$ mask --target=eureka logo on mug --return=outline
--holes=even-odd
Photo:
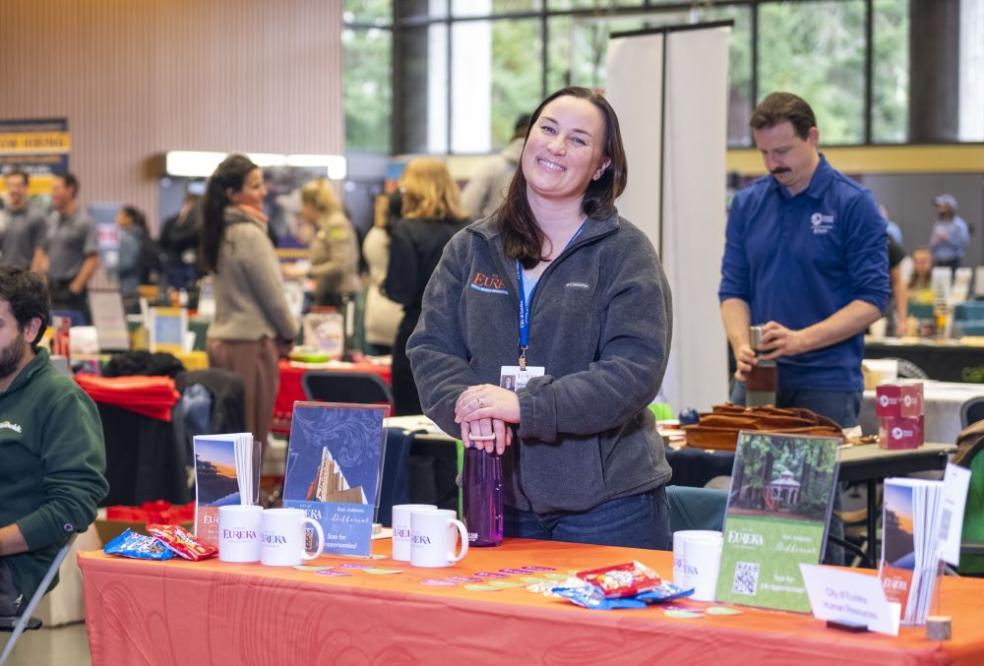
[[[415,510],[411,515],[411,565],[419,567],[448,567],[464,558],[469,548],[468,534],[464,523],[456,518],[456,512],[449,510],[431,510]],[[455,554],[456,544],[460,537],[460,550]]]
[[[260,558],[260,523],[263,510],[261,506],[247,505],[230,505],[219,507],[218,545],[220,561],[239,563],[257,562]]]
[[[427,510],[436,510],[437,506],[430,504],[405,504],[392,506],[392,526],[393,530],[392,543],[392,559],[399,561],[411,561],[411,515],[414,511]]]

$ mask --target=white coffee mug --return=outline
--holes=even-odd
[[[257,562],[260,558],[260,541],[261,519],[263,507],[254,505],[230,505],[219,507],[219,528],[218,541],[219,557],[221,561],[238,563]]]
[[[436,510],[437,506],[429,504],[404,504],[392,506],[392,527],[393,531],[392,542],[392,559],[400,561],[411,561],[411,515],[414,511],[429,510]]]
[[[260,560],[262,564],[272,566],[296,566],[305,560],[311,560],[318,556],[325,542],[323,531],[319,523],[305,515],[303,510],[295,508],[264,509],[261,519],[260,546]],[[312,526],[318,537],[317,546],[311,553],[307,552],[305,546],[305,528],[308,524]]]
[[[722,532],[707,530],[688,530],[675,532],[673,536],[673,555],[674,561],[673,572],[674,584],[685,589],[694,588],[694,593],[690,598],[700,601],[714,601],[715,597],[723,544]]]
[[[468,551],[468,534],[464,523],[457,519],[455,511],[427,509],[415,511],[411,513],[411,556],[410,561],[413,566],[434,568],[450,566],[464,558]],[[460,551],[456,556],[455,549],[456,536],[460,536]]]

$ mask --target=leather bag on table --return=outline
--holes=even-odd
[[[692,447],[735,451],[738,434],[741,430],[771,432],[790,434],[825,436],[843,438],[842,430],[833,420],[803,408],[780,409],[770,406],[746,407],[728,403],[714,406],[711,413],[701,413],[699,424],[684,426],[683,430],[687,433],[687,445]]]

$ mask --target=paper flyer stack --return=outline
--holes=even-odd
[[[940,482],[917,479],[895,478],[885,480],[884,492],[883,536],[880,575],[887,599],[902,604],[902,625],[922,625],[930,608],[938,570],[938,539],[941,529],[940,521],[947,519],[941,509],[943,486]]]
[[[197,539],[211,545],[218,545],[218,511],[220,506],[236,504],[255,504],[259,488],[260,458],[261,449],[259,442],[255,442],[251,433],[236,433],[198,436],[194,437],[196,493],[195,532]]]

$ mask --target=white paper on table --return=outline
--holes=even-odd
[[[943,481],[943,498],[940,504],[939,533],[939,554],[941,559],[954,566],[959,566],[961,542],[966,500],[971,476],[970,470],[951,463],[947,465]]]
[[[880,579],[876,576],[871,576],[819,565],[799,564],[814,616],[818,619],[866,626],[870,631],[897,636],[899,631],[901,605],[887,602]]]

